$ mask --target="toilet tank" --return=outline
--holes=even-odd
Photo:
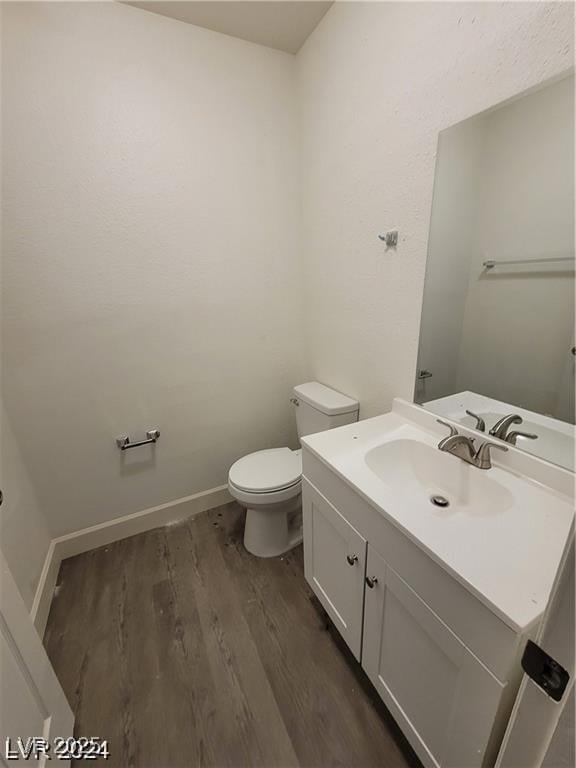
[[[352,423],[358,420],[359,405],[357,401],[318,382],[310,382],[293,387],[294,396],[292,401],[295,406],[297,429],[299,438],[308,435]]]

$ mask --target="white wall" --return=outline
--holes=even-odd
[[[3,495],[3,502],[0,508],[0,546],[27,608],[31,608],[50,542],[51,537],[47,522],[38,502],[30,476],[25,466],[6,411],[0,402],[0,462],[2,470],[1,484]]]
[[[482,268],[485,259],[515,259],[574,255],[574,78],[567,78],[492,112],[486,118],[485,148],[481,165],[479,201],[473,235],[475,246],[470,252],[471,266],[462,331],[458,385],[458,391],[472,390],[535,411],[561,417],[556,408],[562,376],[567,362],[573,362],[570,354],[574,330],[574,272],[563,265],[547,265],[500,267],[488,272]]]
[[[27,608],[31,608],[49,547],[51,536],[47,522],[38,502],[33,484],[24,462],[11,425],[10,419],[4,407],[0,390],[0,487],[3,496],[0,508],[0,547]],[[0,327],[2,316],[2,308],[3,286],[0,281]],[[0,333],[0,372],[2,362]],[[0,279],[2,276],[2,263],[0,259]],[[0,186],[0,197],[4,191]]]
[[[573,7],[564,3],[358,3],[335,3],[298,55],[302,117],[303,225],[307,297],[308,351],[312,377],[329,383],[360,399],[362,417],[387,410],[394,395],[412,398],[438,132],[570,68],[573,62]],[[397,226],[401,237],[397,251],[385,253],[376,233]]]
[[[54,536],[224,483],[229,463],[247,451],[295,440],[287,399],[293,383],[314,377],[360,399],[363,417],[388,409],[394,396],[412,397],[438,131],[567,69],[572,64],[572,9],[569,4],[492,3],[335,3],[297,58],[114,3],[3,4],[4,252],[4,390],[11,422]],[[113,441],[116,434],[159,426],[163,435],[155,453],[133,452],[122,462]],[[385,253],[376,233],[397,226],[401,232],[398,250]],[[301,356],[302,291],[306,299],[307,371]],[[302,206],[305,276],[301,275],[299,202]],[[296,103],[295,63],[298,67],[300,102]],[[302,155],[298,164],[298,112]],[[300,202],[298,165],[303,173]]]
[[[226,483],[228,466],[239,456],[254,449],[294,443],[293,417],[288,402],[291,386],[303,380],[295,64],[292,56],[116,3],[3,3],[4,298],[4,388],[7,410],[54,536]],[[155,452],[143,447],[121,457],[113,438],[155,426],[163,432]]]

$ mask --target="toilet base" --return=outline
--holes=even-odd
[[[278,556],[290,550],[302,542],[302,534],[301,493],[294,498],[283,502],[269,505],[247,506],[246,522],[244,532],[244,545],[248,552],[256,556],[264,558]]]

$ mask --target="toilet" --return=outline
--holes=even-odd
[[[301,485],[302,462],[300,450],[283,447],[254,452],[236,461],[229,470],[228,485],[231,495],[247,510],[244,534],[244,545],[249,552],[260,557],[274,557],[287,551],[302,542]],[[298,438],[354,422],[358,419],[359,405],[357,401],[318,382],[309,382],[295,387],[291,401],[295,410]]]

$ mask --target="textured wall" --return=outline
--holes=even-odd
[[[302,380],[297,137],[294,57],[116,3],[16,3],[3,7],[4,295],[4,392],[11,421],[54,536],[223,484],[231,462],[248,451],[294,442],[293,416],[288,401],[292,385]],[[121,456],[113,437],[157,426],[163,431],[157,450],[142,448]]]
[[[412,398],[438,131],[567,70],[573,63],[573,7],[567,3],[335,3],[299,54],[302,138],[303,197],[308,346],[312,377],[327,382],[360,399],[362,418],[388,409],[394,395]],[[396,226],[401,233],[398,250],[385,253],[376,233]]]
[[[306,296],[307,349],[312,376],[361,399],[363,417],[386,410],[395,395],[412,396],[437,136],[440,130],[565,70],[572,62],[570,4],[338,3],[330,10],[296,60],[292,57],[115,3],[3,4],[4,296],[4,393],[12,424],[54,536],[221,484],[230,463],[242,453],[295,439],[287,400],[291,385],[310,376],[302,364],[301,297]],[[137,451],[120,460],[113,436],[154,426],[164,431],[155,454]],[[400,248],[385,254],[376,233],[396,225],[400,230]],[[302,171],[305,278],[300,270],[298,166]],[[302,158],[298,163],[297,113],[301,122]],[[295,63],[299,68],[300,103],[295,102]]]
[[[38,501],[33,481],[24,462],[19,445],[14,434],[9,416],[0,397],[0,457],[1,487],[3,498],[0,508],[0,547],[27,608],[31,608],[50,542],[51,534],[46,517]],[[0,327],[3,314],[2,301],[4,294],[2,281],[3,261],[0,258]],[[0,353],[0,372],[2,367],[3,357]],[[0,31],[2,17],[0,13]]]

